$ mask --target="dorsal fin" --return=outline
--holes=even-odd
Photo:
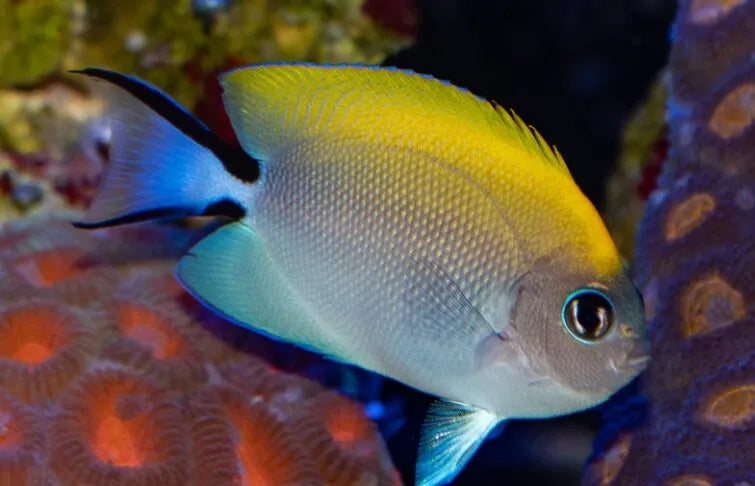
[[[464,90],[434,78],[399,69],[361,66],[325,66],[301,64],[251,65],[222,75],[226,108],[243,146],[252,156],[266,159],[280,147],[299,138],[335,135],[356,139],[363,138],[390,146],[405,144],[447,145],[461,141],[471,147],[486,145],[488,149],[504,150],[515,155],[525,154],[569,177],[569,171],[557,151],[551,148],[535,130],[525,124],[519,117]]]
[[[543,160],[569,175],[568,168],[560,153],[555,146],[551,146],[533,126],[527,124],[512,110],[507,110],[494,102],[490,102],[503,123],[507,128],[507,133],[514,134],[520,138],[520,143],[528,150],[535,155],[541,156]]]

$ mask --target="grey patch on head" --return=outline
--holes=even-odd
[[[738,206],[743,210],[748,211],[752,210],[755,205],[755,196],[750,188],[741,188],[735,195],[735,201]]]

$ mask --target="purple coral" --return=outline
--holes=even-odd
[[[627,424],[619,434],[605,433],[583,483],[587,485],[625,485],[648,484],[709,486],[750,484],[755,476],[755,225],[755,65],[755,2],[744,0],[682,0],[674,29],[674,41],[670,58],[672,98],[669,103],[670,152],[656,192],[651,195],[638,238],[636,264],[638,279],[646,298],[649,323],[653,338],[653,360],[640,384],[648,400],[647,417],[642,424]]]

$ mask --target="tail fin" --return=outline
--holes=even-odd
[[[73,224],[79,227],[93,228],[158,218],[221,214],[238,217],[244,214],[252,184],[259,178],[260,164],[240,149],[227,145],[198,120],[159,90],[137,79],[110,71],[90,68],[77,72],[105,82],[106,94],[110,103],[109,118],[111,134],[110,163],[95,199],[82,221]]]

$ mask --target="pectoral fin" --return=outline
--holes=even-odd
[[[191,293],[206,305],[225,317],[245,327],[251,328],[275,338],[282,339],[319,352],[339,357],[343,355],[340,349],[321,326],[296,290],[289,285],[276,264],[269,256],[264,243],[252,229],[243,223],[232,223],[221,228],[195,245],[180,261],[177,271],[178,278]]]
[[[428,414],[421,431],[420,447],[416,473],[416,485],[421,486],[433,486],[449,483],[461,470],[482,443],[489,432],[502,420],[488,411],[456,402],[437,400],[431,404]]]

